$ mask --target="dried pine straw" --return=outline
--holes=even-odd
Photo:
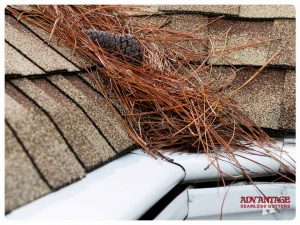
[[[150,22],[156,17],[132,17],[127,12],[136,10],[132,7],[115,5],[111,6],[90,5],[78,6],[43,6],[39,5],[26,12],[8,6],[6,10],[21,20],[43,29],[49,34],[49,40],[54,40],[72,49],[74,54],[96,83],[99,89],[114,110],[110,96],[114,95],[120,106],[123,117],[116,116],[124,126],[132,138],[146,151],[154,156],[162,156],[158,151],[193,151],[207,154],[211,163],[219,170],[221,179],[225,175],[219,167],[218,160],[222,154],[227,156],[235,166],[241,170],[244,176],[251,180],[248,169],[241,166],[236,158],[237,153],[245,152],[270,157],[281,163],[283,168],[290,173],[295,174],[295,168],[280,160],[282,150],[275,145],[274,141],[247,116],[232,98],[236,93],[259,74],[264,67],[277,55],[275,55],[244,84],[231,92],[226,91],[228,83],[221,87],[216,87],[214,79],[207,75],[204,80],[202,72],[210,68],[207,62],[208,57],[212,55],[222,56],[230,52],[268,43],[273,40],[258,41],[220,51],[211,51],[208,55],[195,46],[204,46],[207,41],[214,47],[213,41],[209,37],[199,38],[192,32],[186,33],[166,28],[169,22],[168,17],[160,23]],[[130,63],[125,56],[120,58],[120,52],[113,52],[97,43],[84,32],[91,29],[119,35],[129,35],[139,42],[143,49],[143,62]],[[189,61],[196,58],[201,61],[196,65]],[[220,18],[215,18],[208,22],[208,26]],[[265,149],[263,153],[253,147]],[[287,177],[280,172],[274,171],[283,177]],[[191,73],[183,72],[186,67]],[[92,70],[87,65],[95,65]],[[260,165],[266,168],[268,165]]]

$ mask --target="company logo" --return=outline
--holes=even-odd
[[[287,209],[291,207],[290,202],[291,204],[290,197],[291,196],[241,196],[240,201],[240,207],[243,208],[259,208],[263,210],[263,214],[268,214],[276,212],[276,209]]]

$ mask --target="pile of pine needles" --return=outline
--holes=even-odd
[[[251,77],[245,84],[230,92],[226,91],[228,83],[221,87],[215,85],[216,80],[207,78],[203,79],[202,71],[207,67],[207,60],[210,54],[205,54],[199,50],[199,45],[205,46],[209,37],[197,37],[194,32],[182,32],[164,27],[168,22],[168,17],[161,23],[150,22],[151,16],[143,17],[134,17],[130,15],[134,8],[127,6],[109,5],[40,6],[31,6],[30,10],[18,10],[13,7],[7,7],[7,11],[22,20],[46,31],[49,35],[49,41],[54,40],[72,49],[73,55],[78,57],[82,66],[96,83],[99,90],[114,109],[111,99],[112,95],[116,98],[121,109],[122,117],[116,116],[139,146],[155,157],[161,156],[160,152],[165,150],[172,151],[193,151],[207,154],[212,164],[223,174],[218,165],[218,159],[224,152],[237,168],[241,169],[244,175],[250,179],[247,169],[241,166],[235,156],[235,151],[242,151],[252,154],[262,154],[281,163],[283,168],[287,171],[294,174],[294,168],[279,160],[282,150],[277,147],[272,139],[247,116],[233,98],[236,93],[259,74],[268,62]],[[118,35],[129,35],[135,38],[143,48],[143,61],[138,63],[130,63],[112,52],[96,43],[83,31],[92,29]],[[262,153],[254,148],[255,146],[267,150]],[[197,64],[190,61],[191,57],[199,59]],[[236,46],[236,51],[252,45],[247,46]],[[214,18],[206,24],[208,26],[219,18]],[[181,43],[188,43],[191,48]],[[191,73],[186,73],[187,69]]]

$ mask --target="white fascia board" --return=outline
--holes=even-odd
[[[8,219],[80,219],[86,220],[109,219],[137,219],[141,216],[167,193],[176,185],[182,181],[184,177],[184,170],[176,165],[159,159],[157,160],[151,157],[130,153],[118,159],[117,159],[98,169],[90,173],[83,179],[45,196],[13,211],[5,217]]]
[[[266,208],[253,208],[241,207],[241,197],[263,196],[254,185],[246,185],[246,184],[212,188],[192,188],[188,189],[189,203],[189,212],[187,220],[212,219],[216,220],[220,219],[221,211],[222,208],[222,219],[231,219],[262,220],[266,219],[280,220],[293,219],[295,216],[295,184],[287,183],[261,183],[263,184],[256,183],[256,185],[259,189],[266,197],[275,196],[275,197],[286,196],[290,196],[290,208],[278,209],[278,211],[271,209],[266,204]]]
[[[206,154],[190,153],[167,152],[161,151],[162,154],[169,158],[174,160],[174,162],[180,165],[185,169],[186,175],[183,182],[187,183],[200,182],[214,181],[219,179],[220,175],[218,171],[215,166],[210,164],[209,156]],[[277,171],[284,172],[280,166],[282,165],[277,161],[273,159],[259,155],[255,155],[241,151],[236,150],[235,154],[238,161],[242,166],[252,172],[247,173],[252,177],[259,177],[275,175]],[[277,146],[284,149],[280,154],[269,148],[273,155],[277,155],[276,158],[282,161],[288,165],[293,169],[295,169],[295,162],[291,158],[295,159],[295,144],[289,144],[282,141],[277,141]],[[242,171],[236,167],[232,161],[228,159],[227,155],[223,153],[220,153],[220,158],[218,162],[220,169],[225,173],[224,178],[230,178],[230,176],[237,178],[242,178]],[[134,152],[137,154],[146,155],[146,153],[141,150],[135,150]],[[264,153],[265,150],[261,149],[255,146],[254,149],[259,152]],[[214,156],[210,156],[212,158]],[[267,166],[268,168],[264,167]]]

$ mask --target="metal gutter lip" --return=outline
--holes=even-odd
[[[101,219],[111,219],[115,220],[124,219],[137,219],[141,216],[176,185],[182,181],[184,177],[184,171],[178,166],[159,159],[157,160],[144,155],[130,153],[117,159],[94,171],[87,174],[86,178],[57,191],[47,195],[35,201],[13,211],[5,217],[8,219],[84,219],[94,220]]]

